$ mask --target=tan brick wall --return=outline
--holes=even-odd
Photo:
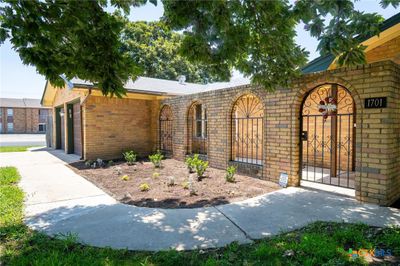
[[[382,45],[375,48],[371,50],[366,53],[366,58],[368,63],[385,60],[392,60],[397,63],[400,64],[400,37],[398,37],[386,42]]]
[[[151,153],[156,149],[157,121],[153,121],[158,118],[159,102],[147,100],[113,98],[98,96],[89,96],[84,105],[84,123],[84,159],[94,159],[98,158],[105,159],[113,159],[122,157],[122,152],[132,149],[137,152],[141,156],[146,156]]]
[[[187,134],[188,130],[187,117],[189,108],[193,102],[197,101],[202,103],[206,106],[208,115],[208,159],[212,167],[225,168],[231,159],[231,110],[236,99],[246,93],[253,93],[261,99],[265,107],[265,117],[263,170],[260,178],[277,182],[280,172],[285,172],[289,174],[291,185],[298,185],[300,180],[300,113],[302,102],[307,93],[316,87],[328,83],[336,83],[348,89],[353,97],[356,107],[356,179],[355,186],[357,198],[362,201],[388,205],[400,196],[398,187],[400,182],[399,159],[400,155],[399,140],[399,104],[399,66],[389,60],[368,65],[349,68],[343,68],[306,75],[295,81],[291,89],[279,89],[274,92],[267,92],[260,88],[245,86],[206,92],[178,97],[164,100],[162,104],[167,104],[172,107],[174,118],[174,134],[173,140],[174,157],[183,160],[187,152],[188,140]],[[387,97],[388,103],[388,108],[382,109],[363,109],[363,99],[370,97]]]

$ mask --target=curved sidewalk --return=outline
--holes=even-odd
[[[291,187],[237,203],[205,208],[189,209],[166,209],[137,207],[119,203],[88,181],[75,173],[64,164],[78,158],[64,155],[59,151],[38,150],[20,153],[0,153],[0,166],[12,165],[18,168],[22,177],[20,184],[26,194],[25,211],[27,224],[34,229],[43,231],[50,235],[58,233],[76,233],[81,242],[94,246],[156,251],[172,248],[180,250],[187,249],[220,247],[232,242],[248,243],[256,239],[295,229],[317,220],[328,221],[362,222],[377,226],[400,225],[400,210],[367,204],[361,204],[353,199],[324,192]]]

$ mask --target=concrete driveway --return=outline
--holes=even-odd
[[[0,146],[46,146],[46,139],[45,134],[0,134]]]
[[[15,165],[23,176],[20,185],[26,193],[26,223],[34,229],[43,231],[50,235],[69,232],[77,234],[81,242],[94,246],[156,251],[172,248],[180,250],[187,249],[220,247],[232,242],[248,243],[254,240],[304,226],[311,222],[320,220],[325,221],[361,222],[377,226],[400,225],[400,211],[397,209],[381,207],[375,205],[361,204],[353,199],[323,192],[291,187],[237,203],[206,208],[188,209],[176,209],[142,208],[119,203],[91,183],[73,172],[64,164],[79,159],[75,156],[67,156],[58,151],[43,150],[19,153],[0,153],[0,165]]]

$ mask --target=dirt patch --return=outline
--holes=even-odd
[[[236,183],[230,183],[225,181],[225,171],[213,168],[208,168],[202,181],[194,180],[193,185],[196,195],[190,195],[190,190],[184,187],[184,183],[188,181],[189,173],[187,167],[183,162],[172,159],[167,159],[162,161],[162,169],[154,168],[151,162],[142,161],[133,166],[128,165],[124,162],[116,162],[114,166],[94,169],[89,168],[82,162],[70,164],[70,167],[78,174],[84,177],[108,193],[122,203],[144,207],[175,208],[192,208],[219,205],[242,200],[273,191],[279,189],[278,185],[272,182],[262,180],[247,176],[236,174]],[[147,191],[140,191],[139,186],[146,182],[151,188]],[[175,185],[169,187],[168,183],[170,175],[174,177]],[[129,176],[127,180],[121,177],[125,175]]]

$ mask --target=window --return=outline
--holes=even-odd
[[[14,129],[13,122],[13,109],[9,109],[11,108],[7,109],[7,132],[12,133]]]
[[[188,126],[189,130],[188,135],[188,154],[200,154],[207,155],[207,115],[206,108],[201,103],[196,103],[191,106],[189,110],[188,121]]]
[[[39,124],[39,132],[46,132],[46,124]]]
[[[13,123],[7,123],[7,132],[12,133],[14,128],[13,125]]]
[[[4,132],[3,131],[3,123],[2,112],[2,108],[0,108],[0,133]]]
[[[201,138],[206,138],[207,136],[207,118],[206,111],[201,104],[197,104],[196,106],[195,104],[195,113],[196,127],[195,125],[196,131],[196,137]]]
[[[39,109],[39,123],[46,123],[48,114],[48,110],[46,109]]]

